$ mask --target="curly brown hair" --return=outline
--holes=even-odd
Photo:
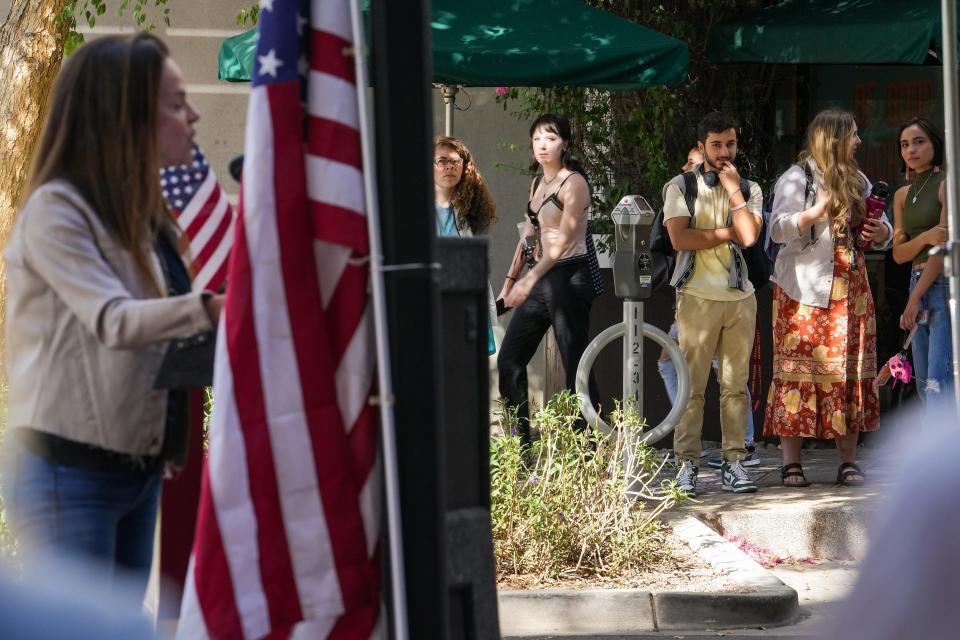
[[[435,140],[435,148],[440,147],[451,150],[458,154],[463,162],[463,173],[461,179],[452,192],[451,201],[457,216],[458,227],[466,226],[475,234],[482,233],[498,220],[495,203],[469,151],[462,141],[454,137],[438,136]]]

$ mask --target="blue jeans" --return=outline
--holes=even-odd
[[[951,324],[948,305],[949,299],[949,279],[941,274],[920,300],[921,315],[925,310],[928,317],[924,320],[918,315],[918,327],[911,344],[913,366],[918,394],[926,405],[934,400],[935,395],[952,402],[953,377]],[[910,291],[914,288],[923,270],[915,270],[911,276]]]
[[[25,448],[14,434],[8,431],[6,437],[7,458],[3,476],[4,507],[9,515],[13,531],[26,557],[70,556],[87,562],[98,577],[110,582],[116,569],[124,570],[128,588],[139,588],[141,600],[146,587],[152,560],[154,533],[162,479],[157,472],[94,472],[50,463]]]
[[[676,369],[673,360],[669,359],[658,361],[658,369],[666,390],[668,396],[672,404],[676,403],[678,380]],[[746,392],[748,407],[745,440],[745,444],[752,444],[754,440],[754,420],[752,411],[750,407],[752,400],[749,387],[747,387]],[[717,370],[717,362],[715,358],[713,364],[715,373]]]

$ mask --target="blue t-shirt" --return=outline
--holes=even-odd
[[[452,204],[448,207],[442,207],[435,202],[437,233],[438,237],[458,237],[460,234],[457,226],[455,214]],[[492,325],[488,323],[488,353],[493,354],[496,350]]]
[[[452,204],[447,207],[441,207],[439,204],[435,203],[437,230],[438,237],[456,237],[460,235],[456,222],[455,212]]]

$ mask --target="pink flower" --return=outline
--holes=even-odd
[[[496,94],[501,95],[508,93],[509,89],[508,87],[503,86],[499,86],[495,88],[495,90]]]

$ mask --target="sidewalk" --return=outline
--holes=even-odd
[[[866,473],[867,483],[860,487],[836,486],[837,459],[835,449],[804,449],[802,461],[806,477],[812,484],[806,488],[784,487],[780,483],[781,452],[775,446],[765,447],[758,445],[762,465],[747,469],[760,489],[754,494],[735,494],[720,489],[720,472],[703,464],[699,468],[697,500],[675,508],[670,516],[693,515],[727,538],[737,537],[785,557],[843,560],[860,560],[866,552],[867,528],[889,481],[889,453],[882,448],[858,447],[858,462]]]
[[[577,637],[667,638],[738,637],[818,638],[820,627],[856,582],[858,561],[865,556],[870,523],[888,484],[889,454],[883,448],[860,447],[860,464],[866,473],[867,484],[858,488],[835,485],[837,464],[835,449],[806,449],[803,453],[804,472],[812,484],[804,489],[780,486],[781,453],[775,446],[759,448],[761,465],[747,470],[760,486],[757,493],[736,495],[721,489],[718,469],[700,465],[697,500],[672,509],[664,521],[705,560],[735,578],[741,589],[712,593],[678,592],[631,593],[611,591],[502,594],[499,606],[507,637]],[[664,469],[663,480],[672,480],[677,470],[671,466]],[[529,632],[552,627],[544,636]]]
[[[805,475],[812,484],[804,488],[783,487],[780,483],[781,451],[774,446],[757,445],[762,465],[747,469],[760,488],[757,493],[736,495],[720,489],[719,471],[702,464],[698,476],[697,500],[675,508],[667,518],[674,519],[692,515],[728,540],[736,540],[753,557],[775,562],[768,570],[798,593],[801,615],[797,623],[773,629],[749,629],[726,633],[734,637],[778,637],[817,638],[819,627],[837,604],[841,602],[856,581],[858,561],[866,554],[871,522],[889,486],[892,463],[889,450],[878,447],[858,447],[858,463],[866,473],[867,483],[860,487],[836,486],[837,457],[835,449],[804,449],[802,459]]]

